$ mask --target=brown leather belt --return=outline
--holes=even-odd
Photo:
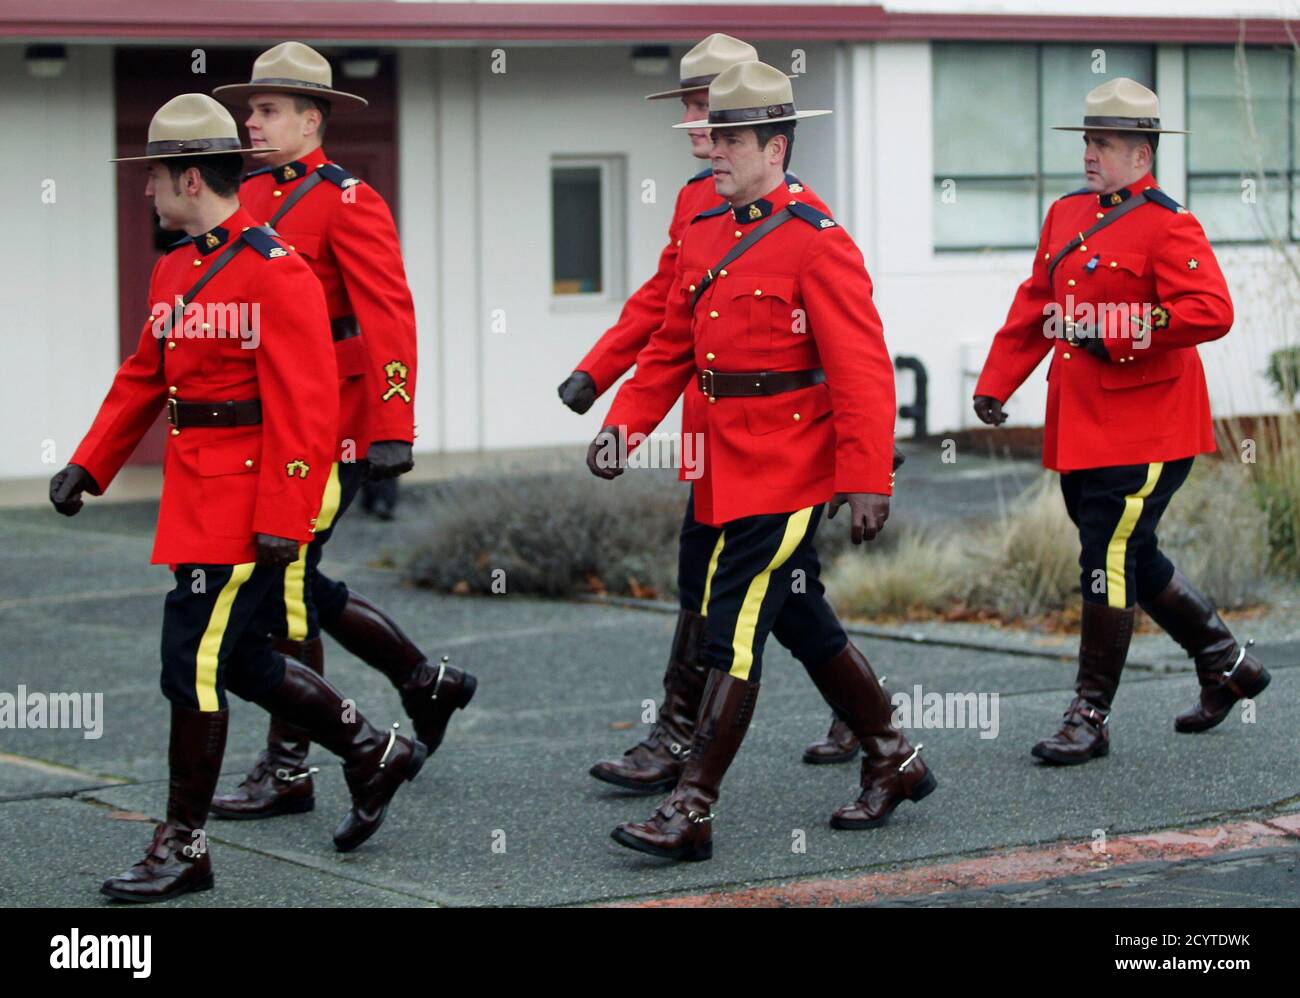
[[[343,316],[331,320],[330,323],[333,341],[337,342],[361,335],[356,316]]]
[[[719,372],[708,369],[697,371],[697,383],[701,392],[708,397],[750,397],[774,395],[813,386],[825,382],[825,373],[822,368],[794,371],[762,372]]]
[[[259,399],[217,402],[187,402],[172,397],[167,399],[167,422],[177,429],[192,427],[225,427],[254,425],[262,422],[261,404]]]

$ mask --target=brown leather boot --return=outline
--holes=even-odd
[[[310,811],[315,807],[312,774],[319,770],[306,764],[310,741],[307,732],[272,715],[270,721],[266,746],[251,770],[233,793],[214,797],[211,808],[212,814],[219,819],[249,820]],[[274,643],[275,650],[293,658],[319,675],[323,675],[324,661],[323,644],[319,636],[306,642],[278,638]]]
[[[838,655],[810,674],[824,698],[833,705],[837,715],[846,718],[862,745],[861,792],[857,800],[836,810],[830,819],[831,827],[847,830],[859,830],[877,827],[885,823],[894,809],[905,800],[920,801],[937,787],[937,781],[919,755],[922,745],[913,749],[906,737],[892,723],[892,707],[887,694],[864,655],[850,640]]]
[[[810,744],[803,753],[802,762],[809,764],[834,764],[852,761],[857,755],[861,744],[849,725],[833,714],[829,730],[823,739]]]
[[[376,729],[352,707],[346,708],[340,695],[323,677],[288,658],[283,683],[257,702],[271,713],[309,731],[311,739],[342,758],[344,773],[352,798],[352,808],[335,829],[334,844],[339,851],[348,852],[365,842],[382,825],[389,802],[403,783],[415,778],[429,753],[423,743]]]
[[[1031,753],[1050,764],[1071,765],[1084,763],[1093,758],[1107,755],[1109,750],[1109,711],[1129,649],[1135,613],[1135,608],[1114,608],[1084,600],[1083,607],[1078,672],[1075,688],[1076,694],[1065,712],[1061,729],[1053,736],[1036,744]]]
[[[1196,733],[1208,730],[1220,724],[1239,700],[1257,696],[1270,684],[1271,676],[1261,663],[1246,650],[1254,641],[1239,645],[1219,615],[1212,601],[1197,590],[1180,571],[1176,571],[1165,589],[1155,597],[1141,603],[1142,608],[1194,659],[1201,689],[1198,703],[1175,717],[1175,730],[1181,733]]]
[[[707,618],[684,608],[680,612],[663,683],[665,690],[656,721],[646,738],[625,752],[622,758],[597,762],[589,771],[590,775],[601,781],[642,793],[651,793],[673,788],[679,779],[690,745],[701,698],[710,669],[700,659]]]
[[[172,704],[169,755],[170,782],[166,821],[158,825],[145,857],[123,874],[104,881],[100,892],[117,900],[148,903],[165,901],[185,893],[209,890],[215,884],[203,829],[219,774],[226,741],[229,711],[204,712]]]
[[[697,861],[711,859],[713,808],[719,796],[720,784],[742,741],[752,716],[760,684],[734,678],[720,670],[710,668],[690,750],[677,786],[646,822],[620,824],[611,834],[618,844],[652,855],[676,860]]]
[[[350,590],[341,614],[324,629],[350,652],[386,676],[399,692],[404,708],[413,723],[417,737],[431,753],[439,747],[453,712],[468,705],[476,691],[477,681],[474,676],[450,665],[445,655],[437,667],[430,666],[427,658],[391,618],[365,597]]]

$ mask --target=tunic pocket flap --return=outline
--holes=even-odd
[[[826,384],[822,383],[794,391],[771,396],[762,396],[743,399],[746,422],[751,435],[761,435],[810,423],[830,412],[831,408],[830,391]]]
[[[1138,359],[1122,365],[1113,363],[1102,366],[1099,380],[1102,387],[1108,389],[1123,389],[1140,387],[1177,378],[1182,374],[1185,366],[1182,357],[1178,356],[1179,351],[1172,351],[1149,359],[1142,359],[1140,351],[1134,354]]]
[[[207,477],[252,473],[259,470],[260,462],[261,433],[255,436],[244,436],[201,446],[198,450],[198,458],[197,463],[200,476]],[[201,429],[193,432],[206,432]]]
[[[792,300],[794,283],[792,279],[788,278],[753,276],[722,279],[729,285],[728,293],[731,298],[752,298],[760,300],[764,298],[777,298],[787,302]]]

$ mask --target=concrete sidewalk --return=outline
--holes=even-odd
[[[334,853],[329,836],[348,799],[340,769],[322,750],[315,812],[267,821],[208,824],[219,888],[176,905],[564,905],[712,897],[724,903],[740,888],[794,891],[799,885],[943,870],[960,863],[988,864],[975,889],[935,879],[924,892],[831,897],[826,904],[1133,904],[1300,903],[1295,873],[1300,644],[1279,640],[1256,648],[1275,675],[1250,724],[1235,716],[1205,736],[1176,736],[1171,717],[1195,698],[1196,680],[1186,671],[1132,670],[1118,696],[1110,758],[1070,770],[1043,769],[1029,755],[1029,746],[1055,726],[1074,676],[1068,661],[997,650],[998,632],[989,628],[987,649],[862,637],[860,644],[895,691],[998,694],[997,738],[957,727],[913,732],[940,785],[922,805],[904,804],[882,830],[837,833],[826,824],[832,809],[855,796],[856,767],[808,767],[798,761],[803,745],[823,732],[829,715],[797,663],[772,643],[753,727],[724,787],[715,828],[715,858],[709,863],[671,865],[621,849],[607,835],[619,821],[647,816],[657,800],[617,793],[585,775],[593,760],[621,752],[639,735],[643,699],[656,697],[673,616],[610,605],[540,601],[513,595],[461,599],[410,589],[385,567],[386,547],[410,544],[420,531],[409,504],[391,526],[353,514],[330,548],[326,568],[385,606],[431,655],[446,653],[480,678],[480,692],[418,781],[399,793],[383,831],[352,855]],[[165,803],[166,705],[158,691],[158,630],[169,573],[146,564],[156,507],[150,502],[109,506],[92,502],[72,521],[41,508],[0,510],[0,690],[102,692],[104,736],[89,740],[76,730],[0,730],[0,904],[11,906],[99,905],[98,883],[137,860]],[[1015,849],[1087,850],[1094,841],[1161,830],[1228,827],[1248,820],[1279,831],[1229,851],[1146,853],[1103,870],[1120,886],[1089,891],[1078,884],[1096,871],[1028,881],[996,864]],[[328,675],[378,724],[402,718],[396,693],[379,677],[327,640]],[[223,787],[233,785],[258,752],[266,718],[259,709],[235,699]],[[1175,663],[1182,654],[1169,642],[1151,657]]]

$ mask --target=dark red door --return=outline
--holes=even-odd
[[[206,74],[193,73],[194,47],[117,48],[115,54],[117,156],[142,155],[150,121],[158,108],[172,97],[185,92],[209,92],[219,85],[248,81],[254,59],[274,42],[251,49],[206,48]],[[334,66],[336,88],[367,98],[368,108],[330,119],[324,145],[329,156],[374,186],[388,201],[397,216],[395,56],[390,52],[381,53],[378,75],[365,80],[344,77],[338,64],[342,53],[324,49]],[[125,358],[136,346],[143,321],[149,313],[148,285],[154,262],[162,250],[184,234],[160,231],[151,201],[143,195],[146,179],[144,163],[129,163],[114,167],[117,171],[117,241],[118,245],[120,357]],[[129,463],[160,464],[166,437],[157,426],[142,441]],[[243,138],[243,112],[230,108]]]

